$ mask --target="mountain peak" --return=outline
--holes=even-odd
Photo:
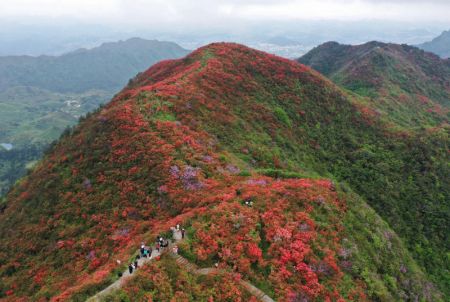
[[[373,98],[372,106],[381,113],[395,119],[398,124],[407,127],[415,127],[429,123],[434,127],[448,122],[447,114],[449,106],[450,94],[450,61],[441,59],[437,55],[429,53],[412,46],[373,41],[359,45],[324,44],[315,48],[298,60],[317,70],[347,88],[364,96]],[[398,103],[399,95],[402,101]]]
[[[443,31],[440,35],[436,37],[431,41],[418,45],[419,48],[432,52],[442,57],[443,58],[450,58],[450,30],[446,30],[448,31]]]
[[[76,128],[66,133],[27,177],[11,190],[0,215],[0,237],[6,239],[0,247],[0,294],[17,299],[51,297],[53,301],[84,300],[109,284],[124,267],[117,264],[117,259],[128,262],[142,242],[150,242],[179,223],[187,228],[188,240],[178,251],[201,267],[219,266],[231,275],[230,280],[248,279],[264,288],[277,301],[356,299],[360,301],[381,299],[392,300],[439,297],[440,292],[431,286],[397,236],[365,202],[363,198],[377,201],[392,212],[404,213],[397,207],[411,207],[410,197],[421,192],[420,184],[439,185],[428,179],[417,183],[418,191],[398,195],[398,185],[415,181],[416,177],[406,178],[401,167],[387,173],[391,163],[403,163],[412,154],[419,154],[428,170],[441,163],[432,153],[432,160],[420,152],[413,136],[391,129],[358,96],[351,96],[318,73],[301,64],[233,43],[212,43],[180,59],[160,62],[138,76],[108,104],[81,121]],[[253,299],[227,282],[204,295],[191,286],[195,300],[226,300],[230,292],[246,301]],[[158,300],[167,301],[183,293],[170,288],[179,282],[166,283],[156,292],[163,294]],[[137,282],[151,282],[137,288],[141,297],[151,295],[152,280],[136,277]],[[351,183],[362,197],[352,193],[350,188],[328,179],[333,172],[339,180]],[[383,270],[393,280],[411,280],[391,285],[378,273]],[[134,295],[132,279],[121,295]],[[163,259],[154,269],[170,268],[170,260]],[[400,228],[411,229],[410,224],[427,223],[416,219]],[[365,233],[383,236],[368,240]],[[367,169],[366,177],[358,177],[362,168]],[[373,156],[373,150],[378,150],[384,156]],[[394,145],[392,137],[404,141]],[[434,202],[442,195],[430,195]],[[364,265],[369,258],[372,266]]]

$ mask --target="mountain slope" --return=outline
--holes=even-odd
[[[105,43],[98,47],[88,50],[82,49],[56,57],[48,56],[31,57],[27,56],[12,56],[0,57],[0,90],[14,86],[31,86],[62,93],[73,92],[81,92],[93,89],[115,90],[123,87],[128,79],[149,66],[163,59],[181,57],[189,52],[174,43],[133,38],[128,40],[110,43]]]
[[[450,56],[450,30],[448,31],[443,31],[439,36],[430,41],[416,46],[426,51],[432,52],[438,55],[443,58],[449,58]]]
[[[446,179],[447,139],[444,129],[436,129],[432,132],[410,133],[393,131],[354,96],[349,95],[316,72],[300,64],[235,44],[221,43],[201,48],[183,59],[158,63],[135,79],[105,107],[81,121],[80,125],[65,135],[25,179],[7,195],[0,218],[0,261],[1,293],[6,301],[25,297],[52,301],[84,300],[109,283],[123,267],[116,268],[116,258],[128,261],[141,241],[148,241],[177,223],[186,226],[190,240],[179,250],[184,256],[202,267],[210,267],[217,262],[226,269],[235,270],[279,301],[302,300],[410,300],[441,301],[443,297],[428,278],[446,277],[445,257],[446,229],[442,222],[448,221],[448,188],[442,185]],[[427,254],[409,253],[404,244],[427,249]],[[400,237],[367,205],[366,200],[386,219]],[[148,297],[155,289],[150,285],[141,287],[141,294]],[[163,287],[168,296],[176,296],[175,288]],[[219,297],[226,289],[219,287],[212,296]],[[244,201],[253,201],[254,206],[247,207]]]
[[[308,65],[327,76],[340,85],[363,96],[370,97],[365,101],[380,114],[395,122],[401,126],[410,127],[436,126],[448,122],[450,103],[450,60],[444,60],[434,55],[410,46],[372,42],[355,46],[339,44],[335,42],[328,42],[317,47],[299,59],[301,63]]]
[[[43,149],[54,140],[69,126],[75,125],[80,116],[95,109],[108,100],[134,76],[156,62],[165,59],[182,57],[187,54],[186,50],[173,43],[144,40],[135,38],[114,43],[107,43],[89,50],[84,49],[56,57],[45,56],[37,57],[20,56],[0,57],[0,143],[13,144],[12,151],[0,150],[0,158],[8,158],[8,160],[0,159],[0,196],[21,176],[25,174],[27,164],[40,158]]]

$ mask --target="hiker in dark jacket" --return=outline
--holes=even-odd
[[[128,270],[129,268],[129,273],[132,274],[133,272],[133,265],[131,264],[129,264]]]
[[[139,268],[138,267],[138,260],[135,260],[134,263],[135,269]]]
[[[186,238],[185,237],[185,230],[183,227],[181,230],[182,239]]]

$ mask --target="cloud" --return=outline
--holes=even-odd
[[[15,0],[13,1],[1,1],[0,8],[0,17],[15,18],[40,17],[48,18],[71,18],[85,21],[110,24],[127,24],[147,26],[166,26],[171,25],[200,27],[205,26],[211,27],[220,26],[225,27],[231,23],[236,24],[248,22],[254,22],[296,20],[381,20],[418,22],[450,22],[450,0],[430,0],[426,1],[412,0],[269,0],[125,0]]]

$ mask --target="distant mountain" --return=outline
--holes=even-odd
[[[367,97],[366,102],[380,115],[396,121],[400,126],[411,127],[435,126],[448,122],[450,103],[450,60],[442,59],[435,55],[411,46],[373,42],[355,46],[339,44],[335,42],[327,42],[315,48],[302,57],[298,61],[315,69],[328,77],[338,84],[362,96]]]
[[[251,282],[276,301],[445,301],[448,293],[448,223],[449,219],[448,138],[445,127],[429,129],[401,129],[389,115],[383,120],[368,106],[365,98],[344,90],[319,73],[301,64],[233,43],[216,43],[201,48],[182,59],[160,62],[136,77],[106,105],[90,115],[64,134],[27,176],[14,186],[0,205],[0,299],[6,301],[85,301],[118,279],[118,275],[135,256],[142,241],[151,245],[157,235],[170,236],[170,227],[180,224],[186,228],[188,239],[178,245],[180,254],[203,269],[218,266],[221,272],[213,277],[196,275],[166,254],[137,270],[102,301],[259,301],[239,285],[239,279]]]
[[[0,196],[19,177],[25,173],[25,165],[38,159],[43,149],[52,141],[59,137],[65,128],[76,123],[81,116],[95,109],[108,100],[126,84],[128,80],[151,65],[161,60],[182,57],[189,52],[174,43],[134,38],[129,40],[103,44],[93,49],[82,49],[59,56],[42,56],[38,57],[22,56],[14,56],[0,57],[0,143],[13,145],[11,151],[0,147]]]
[[[446,31],[444,31],[437,37],[432,40],[432,41],[417,45],[420,48],[427,51],[432,52],[442,57],[443,58],[450,58],[450,30]]]
[[[150,65],[163,59],[179,57],[187,54],[189,52],[172,42],[162,42],[154,40],[145,40],[137,38],[133,38],[125,41],[105,43],[98,47],[91,49],[82,49],[59,56],[41,56],[37,57],[23,56],[14,56],[0,57],[0,91],[15,86],[30,86],[61,93],[73,92],[77,93],[86,91],[90,89],[117,90],[124,86],[127,80],[138,72],[143,70]]]

